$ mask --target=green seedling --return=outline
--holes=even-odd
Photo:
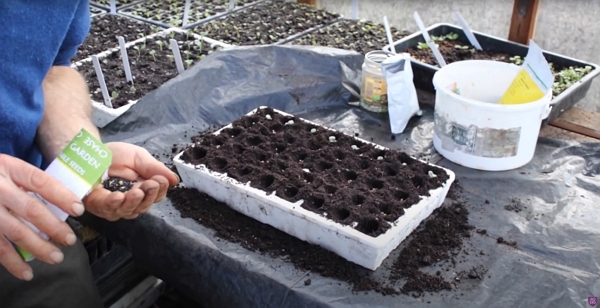
[[[193,60],[189,59],[187,59],[183,62],[185,62],[186,68],[188,68],[193,64]]]
[[[154,50],[150,50],[149,53],[153,58],[154,61],[156,61],[155,54],[156,56],[156,51]]]
[[[113,100],[118,98],[119,97],[119,93],[116,91],[112,91],[111,93],[111,97]]]
[[[516,65],[522,65],[524,61],[525,60],[521,57],[517,55],[516,56],[510,57],[509,60],[512,63]]]
[[[203,40],[196,40],[195,43],[200,51],[203,49]]]
[[[450,33],[445,36],[448,40],[457,40],[459,37],[460,36],[456,33]]]
[[[587,67],[579,68],[570,67],[562,70],[555,74],[555,81],[553,85],[553,93],[556,97],[558,95],[573,85],[578,82],[586,75],[592,71],[592,66],[585,66]]]
[[[174,62],[174,56],[169,54],[168,56],[167,54],[167,58],[168,58],[170,62]]]
[[[157,43],[156,44],[159,46],[159,50],[162,51],[163,49],[163,47],[165,43],[163,41],[159,40],[155,42]]]
[[[466,50],[470,49],[470,47],[466,45],[455,45],[454,48],[457,49],[462,50]]]
[[[173,31],[169,33],[170,38],[173,39],[175,38],[176,33]]]
[[[420,42],[419,44],[418,42],[417,48],[422,50],[425,49],[429,49],[429,47],[427,43],[425,42]]]
[[[145,44],[143,45],[136,45],[132,47],[137,51],[138,55],[137,58],[138,60],[141,55],[141,53],[144,49],[145,51],[146,46]]]

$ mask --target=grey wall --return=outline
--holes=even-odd
[[[414,10],[418,11],[426,26],[441,22],[456,23],[452,15],[454,11],[459,11],[473,29],[479,31],[501,37],[507,37],[512,12],[513,0],[461,0],[457,1],[435,0],[359,0],[359,18],[368,19],[379,23],[386,14],[392,26],[413,31],[418,30],[412,16]],[[543,49],[593,63],[600,63],[600,55],[597,45],[600,41],[600,21],[600,0],[541,0],[537,27],[534,39]],[[579,103],[579,107],[592,111],[600,112],[600,78],[595,80],[586,99]],[[319,6],[331,11],[349,16],[351,0],[319,0]]]

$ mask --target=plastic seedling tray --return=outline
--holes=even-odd
[[[269,38],[270,42],[254,39],[249,42],[243,42],[240,44],[236,42],[223,40],[220,36],[223,35],[230,38],[236,35],[248,36],[248,32],[253,34],[257,31],[265,34],[265,29],[259,30],[259,28],[249,30],[246,28],[253,28],[253,26],[271,28],[278,25],[270,18],[282,20],[287,23],[299,22],[291,18],[287,19],[280,19],[281,16],[285,16],[285,12],[278,11],[278,7],[273,8],[268,6],[278,2],[266,1],[262,1],[252,6],[240,11],[216,18],[209,23],[204,23],[187,28],[197,33],[208,33],[208,35],[217,40],[222,40],[224,43],[236,46],[247,45],[284,45],[306,35],[339,22],[344,19],[343,15],[336,14],[336,17],[328,21],[322,21],[318,24],[296,33],[289,33],[285,36],[278,38]],[[250,21],[246,20],[239,21],[235,19],[247,14],[253,14],[261,16]],[[235,22],[239,22],[239,28],[233,29],[229,29],[225,28]],[[256,10],[268,10],[271,14],[265,14]],[[221,34],[220,31],[214,29],[227,29],[228,32]],[[297,29],[290,28],[291,32]],[[282,11],[288,8],[281,8]]]
[[[141,3],[137,3],[119,11],[120,14],[134,18],[166,28],[173,27],[178,27],[186,29],[202,24],[254,5],[267,0],[259,0],[255,1],[249,0],[242,0],[243,5],[236,4],[233,10],[229,10],[229,0],[216,0],[210,1],[196,0],[192,0],[187,23],[184,27],[183,23],[185,0],[149,0]],[[161,6],[167,6],[167,8],[161,8]],[[214,6],[211,9],[208,5]],[[240,0],[235,1],[240,3]]]
[[[350,261],[372,270],[377,269],[388,255],[425,219],[437,208],[443,203],[455,176],[451,170],[435,166],[447,173],[448,178],[442,186],[429,192],[429,197],[421,197],[420,201],[409,208],[395,222],[391,223],[388,230],[376,237],[369,236],[355,229],[350,225],[345,225],[326,218],[325,216],[305,209],[301,206],[303,200],[293,203],[285,200],[269,192],[251,187],[248,183],[244,184],[222,173],[209,170],[206,165],[192,165],[184,162],[181,157],[184,151],[175,156],[174,163],[186,187],[197,189],[226,204],[237,211],[289,234],[300,239],[327,249]],[[298,120],[341,135],[339,132],[296,117]],[[224,129],[232,127],[231,124],[213,133],[217,136]],[[364,140],[351,137],[363,144],[373,144]],[[265,106],[252,111],[247,115],[253,115]],[[273,110],[284,116],[292,116],[284,112]],[[375,145],[377,149],[388,150],[383,147]]]
[[[137,103],[138,100],[130,100],[128,104],[117,108],[111,108],[105,105],[104,103],[96,101],[92,99],[93,112],[92,117],[95,125],[100,128],[104,127],[127,111],[132,106]],[[135,45],[142,43],[146,40],[159,36],[168,38],[168,36],[171,32],[175,32],[184,34],[189,32],[176,28],[170,28],[133,41],[127,42],[125,45],[127,49]],[[230,46],[209,38],[190,33],[197,39],[201,39],[212,47],[219,46],[225,48]],[[120,51],[119,46],[101,53],[97,55],[100,61],[113,54],[114,53],[119,53]],[[91,61],[91,57],[72,64],[72,67],[77,68],[82,65]],[[109,93],[111,90],[109,85],[109,87]]]
[[[90,15],[92,18],[98,15],[102,14],[106,12],[107,11],[93,6],[90,6]]]
[[[103,56],[119,50],[118,42],[116,38],[120,33],[111,33],[114,44],[107,44],[102,48],[107,48],[101,52],[94,54],[99,57],[103,57]],[[154,27],[154,25],[150,25],[136,19],[129,18],[125,16],[119,15],[113,15],[117,18],[125,20],[132,23],[134,27],[138,25],[141,27],[135,29],[139,29],[142,27]],[[137,38],[127,41],[127,46],[132,45],[134,41],[140,40],[147,36],[166,30],[162,28],[155,28],[155,32],[144,35],[145,34],[140,33]],[[99,19],[111,16],[109,13],[103,11],[102,13],[90,16],[93,24],[98,18]],[[91,61],[91,55],[87,56],[88,57],[84,57],[74,62],[76,63],[88,61]],[[129,25],[126,26],[129,27]]]
[[[138,4],[147,0],[115,0],[116,2],[116,7],[117,11],[121,9],[127,8],[127,7]],[[103,10],[110,11],[110,0],[91,0],[90,2],[91,6],[94,6],[103,9]]]
[[[353,50],[363,54],[373,50],[380,49],[388,44],[386,37],[385,31],[382,24],[378,24],[368,20],[362,19],[358,20],[346,19],[340,19],[338,22],[328,25],[296,37],[294,40],[287,40],[289,45],[322,46],[347,50]],[[408,32],[394,28],[392,31],[395,37],[402,37],[407,36]],[[376,34],[374,29],[370,29],[365,26],[377,27],[381,29],[380,33]],[[356,40],[357,35],[359,36],[363,35],[362,40]],[[368,30],[371,34],[366,34]]]
[[[587,95],[593,80],[600,72],[598,65],[586,62],[550,52],[544,50],[544,55],[548,61],[562,67],[582,67],[589,66],[594,69],[576,83],[552,99],[551,104],[552,110],[547,119],[543,121],[543,125],[545,125],[573,106]],[[523,59],[526,55],[528,50],[528,46],[479,32],[473,31],[475,36],[482,46],[483,50],[490,51],[495,51],[519,56]],[[434,90],[432,82],[433,76],[439,68],[413,59],[412,64],[414,75],[414,82],[416,87],[423,90],[432,92]],[[468,39],[460,27],[452,24],[442,23],[430,26],[427,30],[430,35],[441,36],[451,33],[456,33],[459,37],[457,41],[468,43]],[[424,41],[420,31],[395,42],[396,52],[403,52],[416,45]],[[390,46],[386,45],[383,50],[391,51]]]

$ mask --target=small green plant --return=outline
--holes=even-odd
[[[585,66],[587,67],[579,68],[570,67],[562,70],[555,74],[555,81],[553,85],[553,93],[555,96],[561,93],[573,85],[581,80],[587,74],[592,71],[592,66]]]
[[[168,58],[170,62],[174,62],[174,56],[170,54],[166,56],[168,57],[166,58]]]
[[[155,50],[150,50],[149,53],[153,58],[154,61],[156,61],[156,56],[155,58],[156,52]]]
[[[470,49],[470,47],[466,45],[455,45],[454,48],[457,49],[462,50],[466,50]]]
[[[159,46],[159,50],[162,51],[163,49],[163,47],[165,43],[163,41],[159,40],[155,42],[157,43],[156,44]]]
[[[198,48],[198,49],[200,52],[203,48],[203,40],[196,40],[195,43]]]
[[[112,91],[111,94],[111,99],[113,99],[113,100],[118,98],[119,97],[119,93],[116,91]]]
[[[193,64],[193,60],[189,59],[187,59],[184,61],[187,69],[189,67]]]
[[[509,60],[512,63],[516,65],[522,65],[524,61],[525,60],[521,57],[517,55],[516,56],[510,57]]]
[[[429,47],[427,43],[425,42],[420,42],[419,44],[418,42],[417,48],[422,50],[424,49],[428,49]]]
[[[175,38],[176,33],[173,31],[169,33],[170,38],[173,39]]]

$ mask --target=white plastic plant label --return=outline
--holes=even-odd
[[[388,105],[388,111],[390,120],[391,132],[398,135],[404,131],[410,119],[416,114],[420,114],[420,110],[415,86],[413,80],[413,74],[410,59],[410,55],[406,53],[401,53],[388,58],[382,62],[381,66],[387,83]]]
[[[73,140],[69,143],[58,157],[52,161],[45,171],[74,193],[79,199],[83,199],[95,186],[99,184],[108,177],[107,171],[112,162],[112,153],[108,148],[83,128]],[[40,196],[31,192],[30,194],[38,198],[50,211],[54,215],[63,221],[67,220],[68,214],[63,211]],[[33,260],[33,256],[28,252],[19,247],[15,247],[23,259],[28,262]],[[46,240],[50,239],[43,233],[28,221],[20,219],[25,223],[33,230]]]

